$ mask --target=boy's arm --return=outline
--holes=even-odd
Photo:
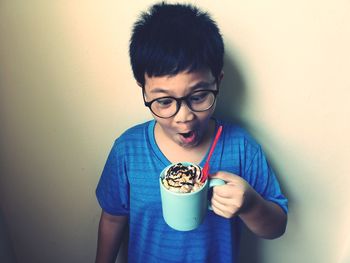
[[[273,202],[263,199],[258,193],[253,190],[255,197],[251,197],[256,200],[252,200],[251,207],[242,210],[239,214],[239,216],[248,228],[254,233],[262,238],[271,239],[279,237],[284,234],[286,227],[287,221],[287,217],[286,213],[282,209],[282,208]]]
[[[118,254],[119,249],[121,244],[125,228],[127,224],[128,218],[127,216],[115,216],[102,211],[100,220],[99,225],[97,250],[95,263],[114,263]]]
[[[238,215],[250,230],[257,235],[263,238],[271,239],[279,237],[285,232],[287,221],[287,216],[283,209],[273,202],[266,200],[258,193],[242,178],[233,174],[225,172],[218,172],[211,176],[213,178],[219,178],[225,181],[227,184],[220,186],[215,186],[213,190],[212,205],[213,211],[217,214],[226,218],[231,218]]]

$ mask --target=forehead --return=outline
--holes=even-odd
[[[214,78],[210,70],[199,70],[201,71],[187,72],[188,71],[181,72],[175,75],[159,76],[151,76],[145,75],[145,88],[147,92],[153,93],[157,93],[166,92],[170,93],[185,92],[191,89],[200,83],[213,83]]]

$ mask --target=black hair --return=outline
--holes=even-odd
[[[214,77],[218,78],[223,67],[224,44],[219,29],[207,12],[203,12],[193,5],[187,4],[168,4],[163,2],[154,5],[146,12],[142,13],[134,25],[130,42],[129,52],[132,69],[135,78],[143,87],[145,84],[145,73],[149,76],[156,76],[175,75],[183,71],[187,71],[192,72],[196,70],[206,69],[210,69]]]

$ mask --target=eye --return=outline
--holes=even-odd
[[[163,108],[171,106],[174,101],[174,99],[170,98],[160,98],[156,100],[155,101],[155,102],[158,108],[159,107],[163,107]]]
[[[192,103],[200,103],[205,101],[210,93],[209,91],[200,91],[193,93],[189,98],[189,99],[191,102]]]

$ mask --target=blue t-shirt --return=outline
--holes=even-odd
[[[237,258],[240,227],[241,222],[239,218],[226,219],[209,210],[203,223],[195,230],[182,232],[174,230],[167,225],[162,216],[159,181],[159,174],[170,162],[160,150],[155,141],[154,134],[155,120],[132,127],[121,135],[115,142],[109,155],[96,190],[97,198],[102,209],[111,215],[127,215],[129,219],[129,239],[128,258],[129,262],[184,262],[212,262],[219,263],[236,262]],[[283,196],[276,178],[267,161],[261,148],[256,142],[243,128],[227,123],[222,123],[216,120],[217,125],[223,125],[223,131],[211,159],[211,172],[222,170],[241,176],[263,197],[280,205],[285,212],[287,212],[287,199]],[[199,165],[203,166],[206,156]]]

